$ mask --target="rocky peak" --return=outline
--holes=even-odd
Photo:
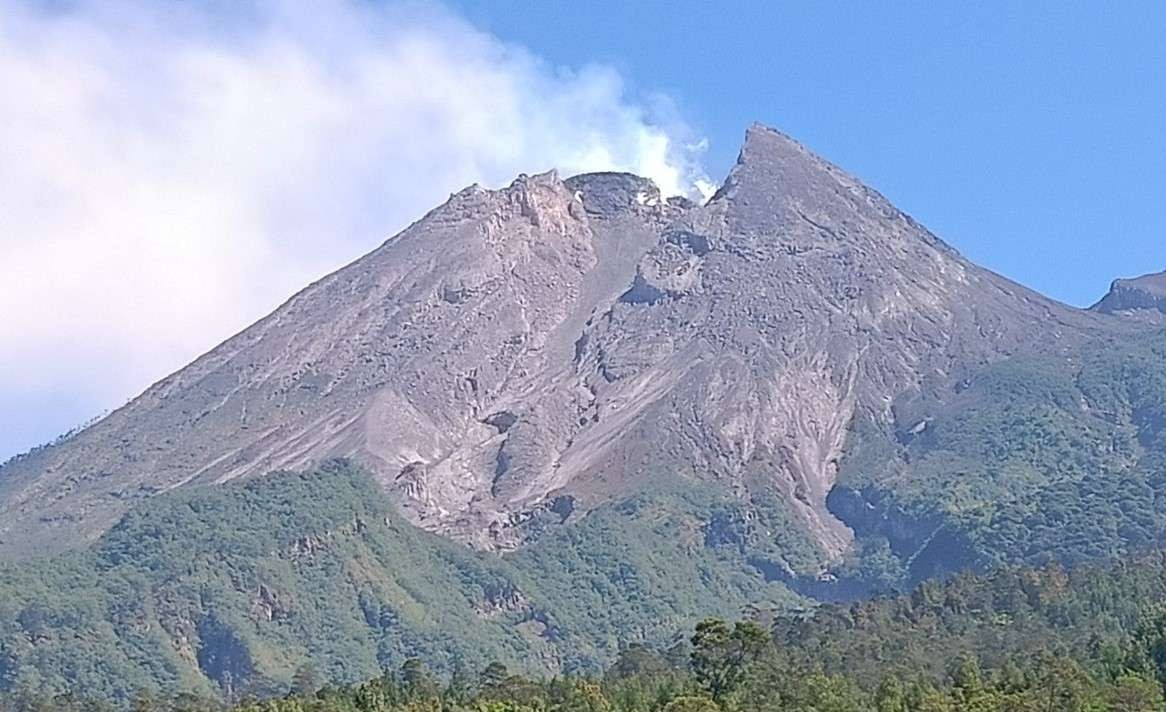
[[[803,231],[807,226],[816,233],[822,245],[861,242],[871,237],[870,232],[857,229],[860,223],[884,223],[896,233],[913,232],[935,244],[939,243],[881,196],[844,171],[823,159],[783,133],[760,124],[754,124],[748,130],[736,164],[722,186],[710,201],[709,208],[722,211],[729,229],[744,236],[777,235]]]
[[[811,177],[820,170],[821,161],[797,142],[780,132],[755,122],[748,130],[736,163],[725,181],[712,198],[712,202],[735,198],[744,200],[759,197],[758,192],[774,193],[773,188],[778,188],[780,194],[787,194],[794,188],[800,190],[807,177]]]
[[[582,203],[586,213],[603,217],[608,217],[660,207],[666,204],[658,187],[649,179],[627,173],[607,172],[598,172],[578,175],[568,179],[566,185]]]
[[[894,400],[925,387],[940,391],[963,369],[1004,358],[1031,344],[1046,344],[1104,318],[1066,309],[963,260],[870,189],[780,132],[755,124],[748,132],[737,164],[714,199],[704,206],[664,198],[650,180],[623,173],[583,174],[564,181],[554,172],[519,177],[504,189],[467,188],[373,252],[303,290],[280,309],[77,436],[0,468],[0,550],[31,549],[98,535],[136,498],[190,484],[210,485],[257,473],[301,469],[340,455],[373,471],[417,524],[486,547],[522,542],[522,525],[548,503],[569,496],[581,511],[679,477],[714,483],[733,494],[783,497],[826,557],[840,557],[850,535],[825,507],[856,414],[890,431]]]
[[[1166,272],[1159,272],[1131,279],[1121,279],[1115,280],[1106,296],[1090,309],[1106,314],[1134,312],[1157,312],[1166,313]]]
[[[578,199],[558,177],[557,171],[552,171],[531,176],[520,175],[505,191],[512,205],[516,206],[520,214],[529,219],[534,227],[547,227],[559,232],[566,232],[569,223],[584,220],[584,216]]]
[[[806,162],[816,164],[824,163],[821,159],[791,137],[778,130],[755,121],[746,131],[744,141],[739,154],[739,164],[746,164],[778,160],[790,162]]]

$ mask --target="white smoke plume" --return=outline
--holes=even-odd
[[[709,185],[698,164],[702,145],[663,96],[631,97],[617,72],[597,65],[562,69],[482,32],[450,13],[436,8],[334,1],[200,4],[115,2],[46,5],[0,0],[0,369],[0,458],[51,436],[92,413],[119,403],[272,309],[301,286],[367,251],[455,191],[473,182],[497,187],[517,175],[557,167],[563,175],[592,170],[626,170],[650,177],[668,194],[692,194]]]

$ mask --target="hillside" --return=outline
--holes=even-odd
[[[971,479],[945,497],[920,499],[965,548],[934,551],[940,536],[931,535],[922,552],[904,548],[910,526],[875,528],[866,523],[907,518],[908,490],[896,505],[884,499],[878,519],[852,519],[860,546],[826,578],[816,576],[816,545],[774,516],[780,502],[761,510],[769,519],[712,489],[659,490],[600,507],[568,524],[553,510],[527,525],[542,532],[532,545],[502,558],[417,529],[398,515],[389,497],[359,468],[340,462],[303,474],[288,473],[179,490],[142,502],[89,549],[0,567],[0,689],[48,694],[74,690],[123,702],[140,690],[185,691],[205,697],[282,694],[302,669],[334,683],[355,683],[417,657],[438,674],[478,669],[496,660],[529,675],[602,670],[631,642],[666,649],[703,616],[735,617],[746,611],[771,622],[790,664],[845,673],[854,683],[872,687],[889,671],[924,672],[941,683],[956,650],[970,651],[994,667],[1048,650],[1067,650],[1121,643],[1145,605],[1165,599],[1162,556],[1130,558],[1137,547],[1164,544],[1166,523],[1160,513],[1161,477],[1132,470],[1114,487],[1071,458],[1050,484],[1033,490],[1040,502],[1028,519],[1001,521],[959,509],[972,493],[991,503],[991,479]],[[1061,417],[1029,418],[1021,444],[1048,446],[1089,431],[1071,417],[1092,418],[1069,390]],[[849,597],[907,585],[925,573],[946,574],[963,565],[991,569],[992,575],[924,583],[910,596],[822,607],[816,611],[804,596]],[[1153,397],[1153,391],[1128,384],[1162,383],[1162,371],[1142,368],[1166,343],[1162,334],[1134,344],[1122,359],[1128,391]],[[1148,410],[1135,403],[1128,456],[1153,473],[1163,453]],[[1126,564],[1034,572],[996,566],[1000,560],[1109,560],[1120,553]],[[1022,372],[1032,389],[1016,389],[1016,380],[997,382],[1024,403],[1037,392],[1045,403],[1049,383]],[[960,408],[969,418],[995,424],[999,414]],[[993,445],[975,428],[962,428],[971,443]],[[985,459],[984,473],[1016,462]],[[998,512],[1016,513],[1014,501],[1000,500]],[[1114,404],[1124,402],[1113,385],[1106,386]],[[939,437],[925,452],[946,452]],[[1004,364],[999,373],[1015,375],[1015,365]],[[1073,380],[1097,389],[1104,381]]]
[[[300,666],[285,697],[261,701],[237,700],[231,708],[242,711],[295,712],[417,712],[421,710],[535,712],[931,712],[1157,712],[1162,709],[1166,667],[1161,651],[1166,642],[1166,556],[1160,550],[1103,565],[1004,569],[987,576],[963,575],[947,582],[929,582],[905,595],[846,605],[827,605],[797,616],[773,618],[763,611],[733,625],[709,618],[688,630],[679,642],[666,648],[627,644],[605,671],[550,678],[495,661],[442,674],[422,659],[411,658],[353,685],[330,684],[312,666]],[[137,692],[134,709],[222,710],[214,697]],[[51,696],[0,691],[0,704],[67,710],[90,710],[83,695]]]
[[[749,602],[782,609],[800,600],[786,588],[747,568],[736,549],[706,546],[700,522],[723,504],[711,498],[662,494],[630,500],[613,509],[600,508],[579,524],[543,538],[538,545],[513,558],[499,559],[416,529],[399,517],[374,482],[359,470],[338,462],[312,474],[283,474],[211,488],[192,488],[157,497],[131,512],[92,547],[45,562],[0,566],[0,689],[58,693],[76,689],[88,696],[126,700],[139,689],[210,695],[268,694],[285,690],[297,670],[308,663],[328,681],[355,682],[419,656],[439,672],[501,660],[530,673],[599,669],[629,640],[663,645],[706,613],[733,617]]]
[[[1115,280],[1108,294],[1091,308],[1102,313],[1135,314],[1161,319],[1161,314],[1166,313],[1166,272],[1161,272],[1130,279]]]
[[[1068,563],[1119,556],[1163,540],[1166,528],[1166,334],[1153,328],[1137,337],[1119,340],[1100,339],[1061,357],[1025,356],[999,362],[969,378],[944,403],[910,398],[896,404],[898,426],[891,433],[860,423],[829,502],[832,509],[854,529],[860,541],[875,541],[889,550],[892,569],[910,582],[971,567],[985,568],[1005,562],[1039,564],[1054,560]]]

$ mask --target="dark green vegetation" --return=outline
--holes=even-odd
[[[175,491],[130,513],[91,549],[42,562],[0,567],[0,689],[58,693],[75,689],[92,696],[125,700],[138,690],[264,695],[286,691],[297,669],[309,662],[328,681],[355,682],[419,656],[440,672],[502,659],[528,672],[597,670],[614,656],[621,641],[665,642],[706,613],[733,617],[749,602],[783,609],[799,598],[745,564],[737,546],[706,546],[704,521],[718,515],[734,521],[729,503],[704,504],[694,493],[642,497],[593,513],[578,524],[549,531],[535,546],[506,559],[479,553],[417,529],[399,519],[376,484],[357,470],[338,462],[312,474],[284,474],[213,488]]]
[[[884,433],[860,423],[828,505],[855,530],[868,556],[858,565],[874,586],[909,586],[927,577],[972,567],[984,570],[1002,563],[1040,564],[1054,560],[1067,563],[1122,555],[1163,541],[1166,536],[1166,333],[1156,333],[1123,342],[1094,342],[1067,355],[1018,358],[998,363],[966,379],[944,400],[921,398],[896,404],[897,432]]]
[[[760,617],[730,625],[714,619],[699,623],[689,638],[663,651],[642,645],[626,645],[604,673],[531,679],[495,661],[475,668],[458,667],[441,677],[418,659],[409,659],[370,680],[350,686],[325,685],[314,667],[299,668],[286,695],[263,701],[236,700],[231,707],[245,712],[393,712],[892,712],[1161,712],[1166,670],[1166,555],[1159,553],[1105,567],[1006,569],[989,576],[964,575],[944,583],[930,582],[908,595],[856,604],[826,605],[807,615],[770,621]],[[135,710],[221,710],[220,703],[188,696],[170,701],[146,694],[135,697]],[[14,705],[45,709],[95,709],[72,698],[9,697]]]

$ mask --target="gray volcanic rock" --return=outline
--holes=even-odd
[[[1096,311],[1109,314],[1123,312],[1154,311],[1166,314],[1166,272],[1161,272],[1130,279],[1121,279],[1115,280],[1106,296],[1091,308]]]
[[[524,520],[562,495],[571,496],[576,516],[596,504],[677,479],[712,481],[743,498],[779,492],[831,561],[847,547],[851,534],[824,506],[854,416],[892,428],[895,401],[925,392],[939,397],[970,370],[1029,348],[1056,349],[1106,325],[1105,317],[1063,306],[972,264],[861,183],[778,132],[755,124],[726,183],[705,206],[664,198],[649,180],[622,174],[523,176],[502,191],[468,188],[365,257],[309,286],[270,315],[141,395],[125,407],[71,438],[11,462],[0,470],[0,551],[22,554],[88,540],[102,531],[136,499],[176,487],[226,480],[343,456],[369,467],[418,524],[485,548],[520,545]]]

